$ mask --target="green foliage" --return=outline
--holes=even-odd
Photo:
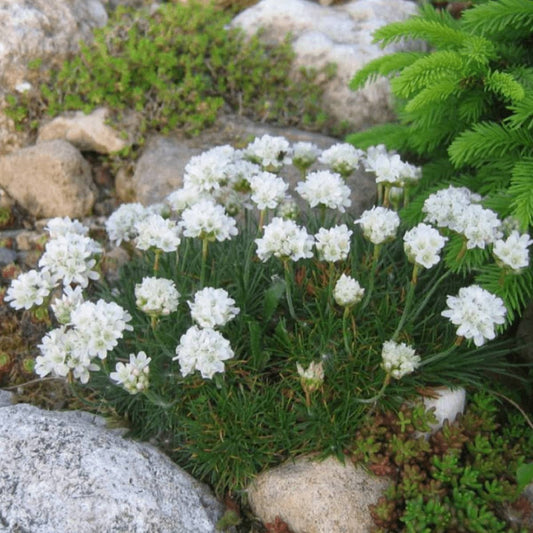
[[[318,72],[311,69],[302,69],[296,82],[289,76],[294,56],[288,39],[280,46],[265,46],[257,35],[247,39],[239,29],[226,29],[231,15],[213,7],[178,3],[161,4],[155,13],[118,7],[113,13],[107,26],[94,31],[92,44],[80,43],[80,52],[55,69],[50,70],[42,81],[37,83],[39,91],[10,95],[8,114],[22,127],[33,126],[44,111],[52,117],[66,110],[82,110],[87,113],[99,106],[107,106],[119,117],[122,112],[133,108],[142,120],[138,142],[142,142],[142,136],[147,129],[165,132],[178,128],[192,135],[212,124],[221,108],[227,104],[237,112],[258,120],[274,122],[283,125],[298,125],[309,129],[328,128],[328,119],[321,106],[321,88],[318,78],[326,79],[332,75],[331,69]]]
[[[503,511],[504,506],[516,502],[531,473],[531,463],[525,464],[532,456],[533,431],[522,417],[503,413],[493,397],[485,393],[474,394],[467,411],[451,425],[447,422],[427,439],[419,436],[418,431],[427,431],[432,419],[432,412],[425,412],[421,403],[410,407],[404,405],[397,414],[381,411],[365,422],[357,432],[351,448],[353,460],[367,465],[375,474],[392,476],[393,483],[376,505],[371,506],[371,512],[379,531],[434,532],[458,531],[471,532],[493,531],[498,532],[519,531],[517,525],[509,521]],[[401,423],[405,419],[414,421],[410,426]],[[412,449],[414,453],[404,454],[404,449]],[[517,478],[511,474],[517,470]]]
[[[533,152],[533,58],[531,54],[533,19],[533,4],[528,0],[492,0],[477,4],[463,12],[459,20],[454,19],[445,11],[438,11],[428,4],[423,5],[418,16],[380,28],[373,35],[383,46],[404,39],[422,39],[433,47],[429,52],[420,54],[391,54],[367,64],[352,80],[351,87],[355,90],[381,75],[389,76],[396,103],[399,126],[385,125],[351,135],[347,139],[356,146],[368,146],[376,141],[417,159],[428,167],[447,157],[461,177],[459,181],[487,196],[485,201],[503,217],[510,214],[517,218],[523,232],[533,224],[533,174],[528,171]],[[424,175],[431,177],[423,181],[418,192],[428,191],[435,183],[451,183],[452,177],[424,169]]]

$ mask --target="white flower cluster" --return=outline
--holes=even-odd
[[[300,363],[296,364],[297,368],[297,372],[300,377],[300,380],[304,388],[311,392],[319,388],[322,384],[324,380],[324,376],[323,361],[316,362],[314,361],[310,363],[307,369],[304,369]]]
[[[135,225],[137,233],[136,247],[140,250],[144,250],[157,249],[166,252],[175,252],[180,244],[179,229],[175,221],[168,219],[156,214],[153,214],[146,217]]]
[[[495,241],[493,249],[493,253],[500,265],[507,267],[518,272],[529,265],[529,257],[528,248],[533,242],[528,233],[520,235],[518,231],[512,231],[508,238],[504,240],[500,239]]]
[[[419,168],[401,160],[400,156],[393,152],[388,152],[383,145],[368,148],[364,161],[365,171],[374,173],[376,177],[376,183],[385,183],[383,184],[399,187],[403,187],[419,180],[421,176],[421,172]]]
[[[80,286],[73,288],[69,286],[64,287],[62,298],[56,298],[52,304],[51,307],[57,320],[61,324],[68,324],[71,320],[71,314],[73,310],[81,304],[84,300],[82,289]]]
[[[149,385],[149,364],[151,360],[143,350],[136,354],[130,354],[128,363],[117,362],[115,372],[110,372],[110,379],[120,385],[131,394],[136,394],[147,389]]]
[[[257,138],[246,147],[243,152],[245,158],[254,163],[260,164],[266,170],[276,172],[280,170],[283,165],[291,163],[292,150],[289,142],[283,137],[276,137],[266,135]]]
[[[323,152],[319,158],[319,162],[329,166],[334,171],[344,177],[349,176],[358,166],[360,161],[364,154],[363,150],[356,149],[353,145],[346,143],[337,143],[332,146]]]
[[[68,217],[57,217],[50,219],[44,229],[48,232],[51,239],[71,233],[82,235],[88,235],[89,228],[80,223],[78,220],[72,220]]]
[[[364,211],[361,216],[355,223],[361,224],[364,236],[373,244],[378,245],[393,239],[396,235],[400,222],[400,218],[396,212],[380,206],[376,206],[368,210]]]
[[[105,359],[108,353],[115,347],[125,331],[134,329],[127,323],[131,320],[130,314],[117,304],[113,302],[109,303],[101,299],[94,303],[89,301],[83,302],[71,311],[71,319],[69,324],[52,330],[43,338],[39,347],[41,355],[36,358],[35,372],[41,377],[51,374],[65,378],[71,370],[74,378],[84,383],[88,383],[90,371],[98,370],[97,365],[92,361],[96,358]]]
[[[204,379],[212,379],[215,373],[221,373],[225,371],[224,361],[234,357],[234,353],[228,340],[223,337],[220,333],[210,328],[200,328],[196,324],[187,330],[180,338],[180,342],[176,349],[176,355],[173,360],[179,360],[181,375],[185,377],[198,369]]]
[[[229,239],[238,233],[235,220],[227,215],[223,207],[214,203],[212,200],[201,200],[201,201],[184,210],[182,214],[180,225],[183,229],[184,236],[212,240],[223,241]]]
[[[224,326],[227,322],[235,317],[240,312],[239,308],[235,306],[235,302],[224,289],[216,289],[212,287],[207,287],[196,292],[193,301],[188,301],[189,306],[193,320],[202,328],[215,328],[219,326]]]
[[[315,207],[319,205],[344,212],[346,207],[351,206],[350,189],[345,183],[340,174],[327,171],[317,171],[308,174],[305,180],[299,183],[296,187],[296,191],[308,202],[311,207]]]
[[[184,188],[186,187],[175,190],[166,196],[165,200],[167,204],[173,212],[179,214],[184,210],[188,208],[202,200],[207,200],[211,198],[209,194],[203,192],[199,192],[193,188]]]
[[[221,184],[226,178],[226,169],[233,161],[235,157],[235,151],[230,145],[224,145],[209,150],[191,158],[185,168],[184,176],[183,180],[184,188],[193,190],[199,193],[210,193],[220,188]]]
[[[134,239],[137,235],[136,224],[143,220],[148,214],[146,209],[141,203],[127,203],[120,206],[110,215],[105,224],[106,230],[109,238],[111,242],[118,246],[123,242],[128,242]]]
[[[134,293],[135,293],[137,307],[147,314],[154,317],[166,316],[176,311],[179,301],[180,295],[173,281],[169,279],[150,277],[144,277],[141,283],[135,285]]]
[[[350,250],[350,238],[353,232],[344,224],[328,229],[320,228],[317,234],[315,234],[315,245],[320,259],[330,262],[334,262],[346,259]]]
[[[314,242],[313,237],[308,234],[305,228],[300,227],[293,221],[275,217],[271,222],[263,228],[264,232],[263,237],[255,240],[257,247],[257,254],[261,261],[267,261],[272,255],[283,260],[288,259],[295,261],[304,258],[309,258],[313,256],[312,250]]]
[[[409,261],[428,269],[437,264],[440,260],[440,252],[448,239],[440,235],[439,231],[425,223],[421,223],[416,226],[404,234],[404,248]]]
[[[503,300],[477,285],[460,288],[458,296],[447,296],[447,309],[440,314],[448,318],[453,324],[458,326],[457,335],[472,340],[477,347],[484,344],[486,340],[491,340],[496,337],[495,326],[505,324],[506,309]]]
[[[298,142],[293,145],[293,152],[292,161],[295,166],[304,170],[311,166],[317,159],[320,155],[320,151],[316,145],[312,143],[308,142]]]
[[[251,199],[256,205],[259,210],[269,209],[275,209],[284,200],[289,185],[281,178],[270,172],[262,172],[251,177],[249,180],[251,191]]]
[[[343,273],[337,281],[333,291],[333,296],[337,304],[344,307],[350,307],[360,302],[364,295],[365,289],[361,287],[358,281],[351,277],[346,275]]]
[[[382,349],[382,368],[395,379],[399,379],[408,374],[414,372],[419,365],[421,358],[415,354],[415,350],[404,343],[397,343],[391,340],[384,342]]]
[[[29,310],[33,307],[42,305],[44,301],[50,294],[57,284],[57,280],[47,271],[31,270],[21,274],[11,282],[10,286],[7,290],[4,299],[6,302],[10,302],[11,307],[18,310],[23,309]]]

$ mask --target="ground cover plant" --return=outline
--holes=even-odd
[[[531,54],[533,19],[533,4],[527,0],[476,1],[455,20],[446,10],[437,10],[428,4],[423,5],[419,16],[385,26],[375,32],[374,39],[384,45],[403,39],[420,39],[428,44],[428,52],[403,52],[387,55],[369,63],[355,75],[350,86],[355,90],[377,76],[389,76],[396,105],[398,121],[351,135],[350,141],[361,147],[381,143],[423,164],[419,201],[444,184],[464,185],[484,196],[485,205],[495,210],[502,218],[513,214],[523,231],[532,226],[533,219],[533,59]],[[410,215],[415,217],[419,209],[415,208]]]
[[[342,456],[352,441],[355,430],[376,406],[396,409],[422,387],[433,385],[491,387],[490,376],[513,374],[508,355],[514,343],[501,334],[521,310],[521,300],[513,297],[527,271],[530,237],[503,223],[467,188],[447,188],[430,197],[424,207],[425,222],[414,225],[402,221],[394,207],[400,201],[390,184],[393,175],[404,184],[418,181],[418,169],[378,147],[364,152],[342,143],[322,152],[310,143],[289,144],[284,138],[263,136],[241,150],[222,145],[193,158],[186,167],[183,188],[171,193],[161,205],[124,204],[110,216],[105,226],[110,244],[125,247],[132,256],[113,283],[99,274],[110,245],[93,240],[81,222],[54,218],[46,225],[49,236],[37,269],[22,274],[14,280],[3,298],[13,307],[50,315],[50,329],[40,343],[34,371],[43,379],[58,378],[80,386],[95,408],[127,418],[133,433],[142,438],[155,438],[175,460],[220,493],[241,491],[257,472],[292,455],[309,452]],[[376,175],[381,202],[355,219],[348,214],[351,198],[348,177],[361,165]],[[492,294],[484,285],[483,270],[496,268],[503,282],[501,295]],[[282,177],[292,164],[302,175],[292,187]],[[464,242],[466,248],[450,249],[455,234]]]
[[[188,134],[195,134],[212,124],[223,107],[228,106],[236,112],[260,121],[266,121],[315,129],[327,127],[328,120],[321,106],[322,90],[318,79],[327,79],[333,72],[300,69],[298,76],[290,75],[294,54],[288,40],[277,46],[269,46],[262,43],[257,35],[248,39],[238,28],[230,29],[231,13],[211,6],[180,2],[161,4],[153,14],[146,8],[135,9],[120,6],[112,12],[107,26],[95,30],[93,43],[80,43],[80,52],[53,68],[44,71],[38,61],[33,64],[33,75],[29,75],[30,84],[8,96],[8,113],[21,129],[37,128],[44,115],[54,116],[70,110],[89,112],[100,106],[108,107],[117,119],[127,110],[135,110],[141,123],[135,143],[141,143],[148,131],[168,132],[177,128]]]

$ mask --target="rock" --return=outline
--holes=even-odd
[[[50,140],[61,139],[69,142],[81,151],[91,151],[103,154],[107,154],[119,151],[126,147],[127,143],[120,135],[120,134],[106,123],[109,113],[108,109],[102,108],[98,108],[88,115],[80,111],[74,113],[69,115],[62,115],[54,119],[40,128],[38,136],[37,143]]]
[[[2,247],[0,247],[0,267],[2,267],[14,262],[16,260],[17,256],[16,252],[8,248]]]
[[[92,28],[104,26],[107,22],[107,14],[101,0],[56,0],[52,2],[48,0],[0,0],[0,154],[10,152],[28,143],[28,131],[17,131],[12,120],[5,115],[4,110],[6,105],[5,96],[9,93],[31,90],[33,85],[38,85],[38,70],[30,70],[29,65],[36,60],[41,61],[41,69],[59,66],[68,53],[77,51],[80,41],[89,41],[92,37]]]
[[[181,470],[159,451],[150,445],[125,439],[119,431],[106,429],[104,419],[87,413],[73,412],[48,412],[26,404],[19,404],[0,408],[0,448],[2,452],[2,471],[0,475],[0,522],[10,531],[30,531],[34,533],[78,533],[123,532],[214,533],[216,522],[222,513],[222,507],[206,487]]]
[[[423,400],[426,410],[434,409],[434,413],[438,421],[431,426],[431,433],[438,431],[443,425],[446,419],[451,425],[458,415],[463,413],[465,408],[466,392],[464,388],[451,389],[447,387],[439,387],[431,390],[432,396],[426,396]]]
[[[137,201],[147,205],[162,201],[166,195],[182,185],[184,170],[191,157],[215,146],[229,144],[235,147],[242,148],[255,138],[267,134],[273,136],[283,136],[290,142],[312,142],[322,149],[328,148],[340,140],[316,133],[306,132],[293,128],[282,128],[253,122],[242,117],[227,115],[219,119],[214,126],[193,139],[157,136],[150,138],[130,179],[124,171],[117,177],[116,188],[119,197],[128,201]],[[374,204],[376,191],[375,178],[368,173],[358,171],[346,181],[352,190],[352,205],[349,212],[357,216],[363,211]],[[301,175],[292,167],[285,167],[280,174],[288,181],[293,189]]]
[[[273,522],[277,515],[286,522],[290,529],[296,533],[351,533],[368,532],[374,524],[369,513],[368,506],[376,503],[389,483],[385,478],[379,478],[353,465],[347,458],[345,466],[332,456],[321,462],[311,460],[305,457],[265,472],[257,477],[248,489],[248,500],[253,511],[264,523]]]
[[[0,184],[8,193],[15,200],[33,216],[49,218],[59,216],[81,217],[90,211],[95,201],[95,196],[90,167],[78,150],[66,141],[56,140],[41,143],[37,145],[22,149],[8,155],[0,157]]]
[[[336,76],[325,86],[324,105],[328,112],[339,121],[348,121],[353,128],[357,130],[390,120],[393,116],[390,101],[389,81],[381,79],[356,92],[350,91],[348,84],[355,73],[371,60],[392,52],[407,48],[405,44],[394,44],[383,49],[372,43],[372,34],[376,29],[389,23],[403,20],[417,11],[416,3],[408,0],[356,0],[339,5],[327,7],[304,0],[262,0],[233,18],[232,25],[242,28],[247,35],[251,35],[261,28],[263,32],[260,37],[268,43],[280,43],[290,32],[295,53],[295,70],[304,67],[321,68],[332,62],[338,66]]]
[[[13,395],[11,392],[3,390],[0,389],[0,408],[3,407],[11,406],[12,405],[12,401]]]

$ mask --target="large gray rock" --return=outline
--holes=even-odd
[[[48,412],[26,404],[0,407],[0,449],[2,453],[2,468],[0,472],[0,524],[8,531],[30,531],[34,533],[99,533],[103,532],[176,533],[215,533],[215,522],[221,517],[222,507],[206,487],[181,470],[153,446],[124,439],[119,431],[106,429],[104,420],[88,413],[72,412]]]
[[[116,188],[117,194],[123,201],[137,201],[147,205],[162,201],[165,196],[182,185],[184,170],[191,157],[216,146],[228,144],[241,149],[256,137],[267,135],[285,137],[290,143],[303,142],[312,142],[323,150],[339,142],[337,139],[316,133],[307,132],[293,128],[282,128],[253,122],[245,118],[231,115],[227,115],[219,118],[214,126],[192,139],[177,137],[152,137],[147,143],[132,175],[128,176],[124,172],[117,176]],[[376,191],[375,177],[362,171],[357,171],[347,181],[352,190],[352,205],[349,212],[356,216],[374,204]],[[301,175],[294,167],[285,167],[280,173],[290,183],[292,192]],[[317,170],[318,165],[310,170]]]
[[[388,485],[386,478],[379,478],[354,465],[347,459],[344,465],[332,456],[321,462],[303,458],[290,462],[259,475],[248,489],[249,502],[253,512],[265,523],[274,522],[277,515],[285,521],[293,533],[368,533],[374,525],[368,508],[369,504],[375,504]]]
[[[13,199],[37,218],[49,218],[59,216],[82,217],[90,211],[95,201],[94,186],[92,180],[90,167],[79,151],[66,141],[55,140],[22,149],[8,155],[0,157],[0,184]]]
[[[308,67],[319,68],[331,63],[337,63],[336,77],[326,85],[324,97],[324,106],[336,119],[349,121],[356,130],[390,120],[392,116],[388,81],[382,79],[357,92],[350,91],[348,85],[353,75],[371,60],[406,47],[396,44],[382,49],[371,41],[374,30],[389,23],[403,20],[416,12],[416,3],[408,0],[356,0],[338,5],[327,7],[305,0],[261,0],[260,2],[237,15],[232,24],[243,29],[250,36],[262,27],[261,39],[271,43],[280,43],[289,32],[296,55],[295,67]]]

